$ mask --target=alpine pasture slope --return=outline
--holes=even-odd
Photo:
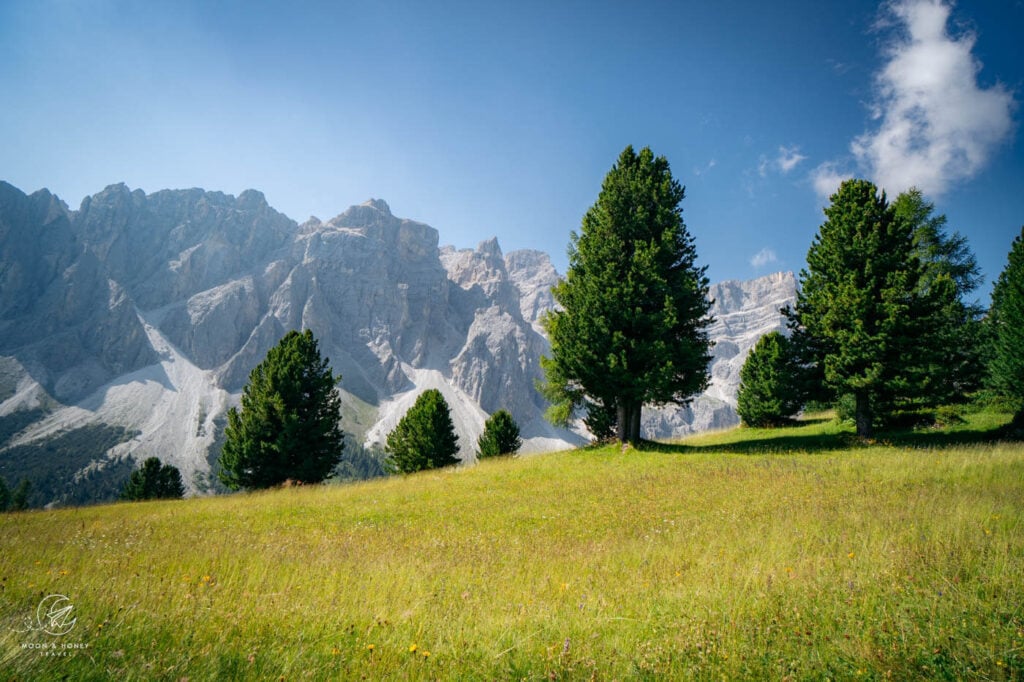
[[[149,502],[0,515],[0,668],[5,679],[197,680],[202,679],[723,679],[1020,679],[1024,670],[1024,445],[986,442],[1009,417],[981,413],[953,429],[897,433],[890,442],[858,444],[848,427],[826,416],[778,430],[735,429],[641,451],[609,447],[491,460],[473,466],[341,486],[315,486],[169,502]],[[70,632],[48,635],[36,614],[42,598],[64,595],[76,620]]]

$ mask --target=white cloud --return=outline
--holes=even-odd
[[[702,168],[696,166],[693,170],[694,174],[699,177],[709,172],[717,165],[717,161],[713,158]]]
[[[800,162],[804,161],[807,157],[799,153],[799,147],[795,146],[789,147],[780,146],[776,163],[782,173],[786,174],[793,170]]]
[[[770,264],[776,263],[778,260],[777,256],[774,250],[766,247],[762,249],[752,257],[749,262],[756,269],[760,269]]]
[[[759,176],[763,178],[767,176],[768,169],[769,165],[768,159],[762,154],[759,159],[758,166],[758,172]]]
[[[931,196],[942,194],[955,182],[971,177],[983,167],[994,150],[1011,133],[1014,96],[1000,83],[988,88],[979,87],[977,77],[982,65],[972,54],[976,38],[971,32],[954,37],[946,29],[952,7],[942,0],[896,0],[886,7],[902,30],[886,49],[888,61],[875,78],[876,100],[871,106],[874,117],[880,121],[878,128],[860,135],[851,144],[851,150],[864,171],[891,196],[914,185]]]
[[[829,198],[838,188],[842,181],[853,177],[853,174],[840,169],[835,162],[824,162],[813,169],[810,173],[809,178],[816,193],[823,202],[827,202]]]

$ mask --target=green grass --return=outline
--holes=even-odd
[[[777,431],[739,429],[639,451],[614,447],[485,462],[475,467],[343,486],[294,488],[256,494],[0,515],[0,679],[211,679],[806,679],[1023,679],[1024,667],[1024,445],[979,442],[1000,419],[974,414],[958,431],[897,433],[872,445],[857,444],[846,429],[828,418]],[[67,594],[79,620],[66,636],[17,632],[45,594]],[[52,658],[22,647],[32,642],[88,644],[68,657]]]

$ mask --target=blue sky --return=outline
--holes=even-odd
[[[688,2],[99,2],[0,1],[0,177],[27,192],[47,186],[75,209],[83,197],[117,181],[148,191],[196,186],[236,194],[249,187],[263,191],[272,206],[301,222],[311,214],[326,219],[370,197],[387,199],[396,215],[424,221],[439,229],[441,242],[467,247],[496,234],[504,249],[545,249],[564,272],[569,235],[598,194],[602,178],[627,143],[666,156],[687,193],[683,214],[713,281],[802,268],[828,193],[843,176],[869,177],[894,194],[915,183],[969,240],[989,280],[997,275],[1024,220],[1024,152],[1019,127],[1024,71],[1020,48],[1024,8],[1019,0],[963,0],[952,7],[935,0],[821,2],[816,0]]]

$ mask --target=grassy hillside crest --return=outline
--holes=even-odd
[[[1020,679],[1024,673],[1024,445],[984,442],[1007,417],[978,413],[950,431],[906,431],[872,444],[857,444],[849,428],[827,417],[779,430],[738,429],[638,451],[615,446],[485,462],[475,466],[348,485],[287,488],[262,493],[0,515],[0,671],[5,679],[199,680],[204,679],[713,679]],[[40,601],[51,593],[66,596],[78,620],[67,634],[47,634],[35,618]]]

